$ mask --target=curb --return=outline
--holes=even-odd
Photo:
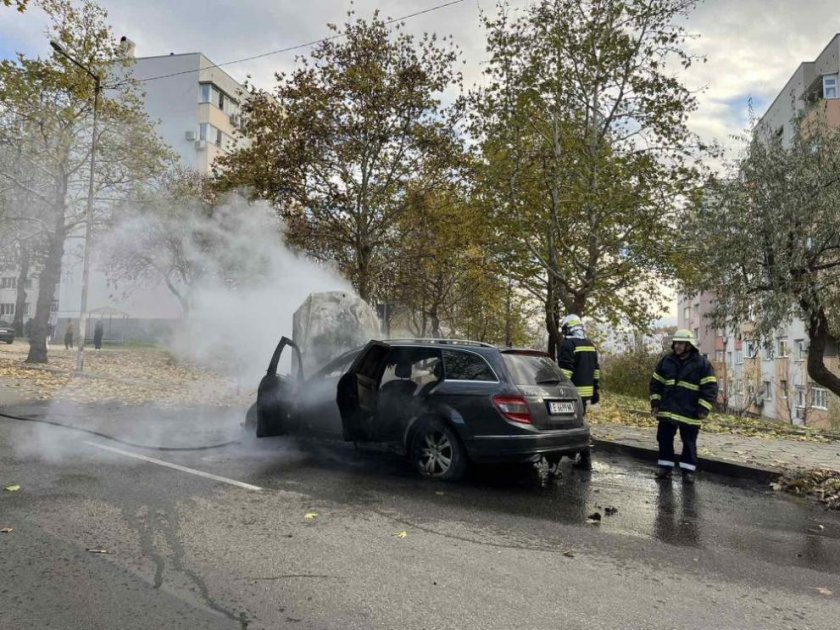
[[[706,472],[723,476],[745,479],[763,484],[768,484],[778,479],[784,473],[781,469],[770,467],[764,467],[719,459],[700,458],[698,464],[698,472]],[[652,449],[611,440],[592,438],[593,443],[598,451],[628,456],[638,459],[655,463],[658,459],[658,451]]]

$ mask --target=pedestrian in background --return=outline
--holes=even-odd
[[[65,332],[64,339],[65,349],[69,349],[73,347],[74,329],[73,323],[74,322],[70,321],[67,326]]]
[[[100,351],[104,332],[104,326],[102,320],[97,320],[94,329],[94,341],[95,349]]]
[[[672,352],[661,359],[655,369],[649,384],[651,412],[658,420],[657,440],[659,444],[659,470],[655,477],[664,480],[671,479],[675,465],[674,438],[678,430],[683,444],[680,465],[684,483],[694,484],[698,458],[696,442],[702,421],[707,417],[717,399],[718,387],[714,370],[710,362],[698,352],[694,335],[688,330],[677,330],[672,341]]]
[[[593,344],[586,336],[582,320],[577,314],[569,314],[561,321],[561,331],[564,337],[558,351],[558,364],[562,372],[575,385],[583,404],[583,412],[585,417],[588,404],[599,404],[599,389],[600,371],[597,351]],[[579,455],[574,467],[584,470],[592,470],[590,449],[586,448]],[[553,456],[548,458],[550,469],[556,472],[560,457]]]

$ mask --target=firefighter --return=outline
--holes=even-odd
[[[674,444],[675,434],[679,431],[683,446],[680,461],[683,483],[694,483],[697,464],[697,438],[702,421],[707,417],[717,397],[718,387],[714,370],[708,359],[699,354],[694,336],[689,330],[677,330],[672,339],[672,352],[661,359],[655,369],[649,385],[651,412],[658,421],[657,440],[659,444],[659,469],[655,477],[664,480],[670,479],[675,465]]]
[[[561,331],[564,337],[558,351],[558,364],[564,375],[574,383],[582,400],[584,416],[588,403],[597,404],[599,400],[599,388],[600,372],[598,360],[598,353],[590,340],[586,338],[584,327],[581,318],[575,314],[569,314],[561,321]],[[592,470],[590,450],[588,448],[580,452],[574,467],[584,470]]]

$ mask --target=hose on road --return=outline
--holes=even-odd
[[[85,433],[135,448],[148,450],[174,452],[181,451],[196,451],[216,449],[240,443],[238,439],[216,444],[199,446],[177,447],[156,446],[139,444],[135,443],[104,433],[90,429],[47,419],[22,416],[18,416],[0,412],[0,417],[23,422],[41,423],[73,430]]]

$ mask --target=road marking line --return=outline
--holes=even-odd
[[[86,441],[83,443],[97,448],[127,456],[147,462],[156,464],[209,479],[225,483],[249,490],[256,491],[262,491],[261,487],[238,481],[176,464],[134,453],[92,442]]]

